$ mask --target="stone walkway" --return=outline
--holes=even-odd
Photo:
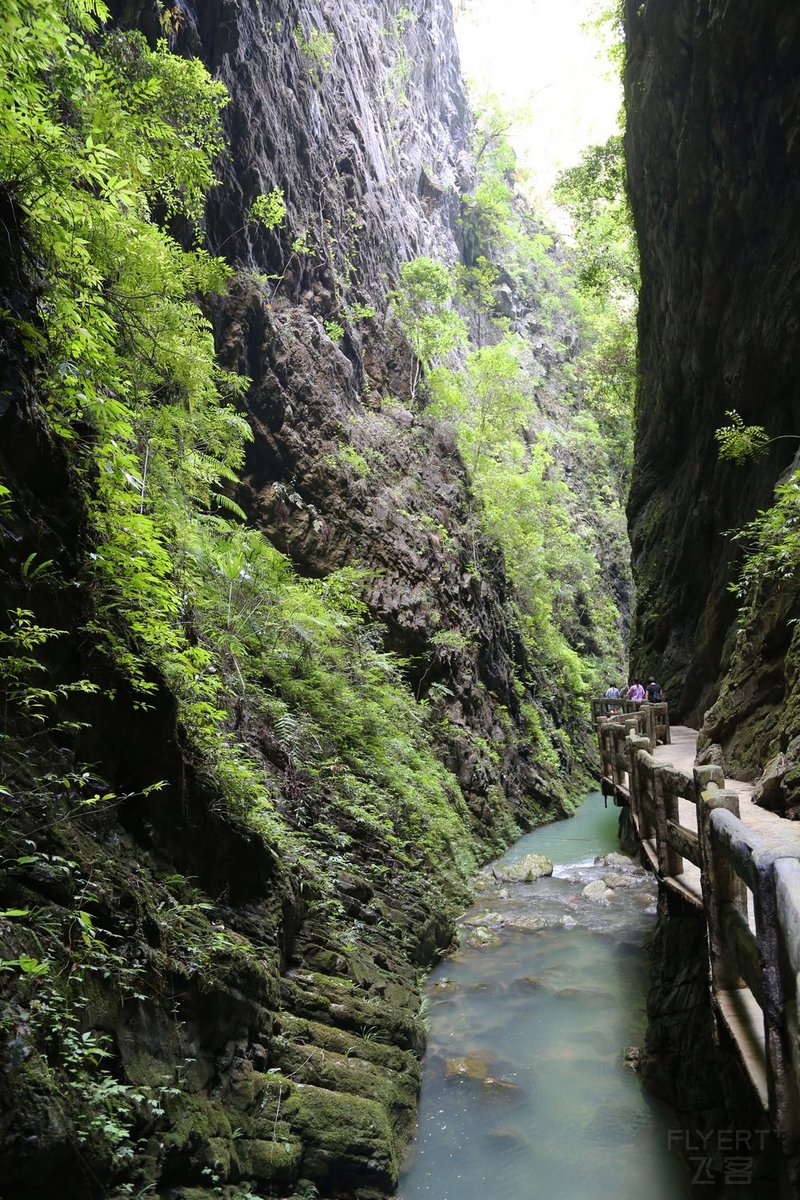
[[[752,803],[754,784],[726,778],[725,789],[739,793],[740,818],[751,831],[764,839],[770,848],[794,846],[800,857],[800,828],[795,824]],[[685,726],[672,726],[670,730],[672,742],[668,745],[658,745],[653,755],[659,762],[666,763],[691,776],[696,753],[697,731]],[[671,881],[692,901],[702,905],[702,897],[699,868],[684,860],[684,870],[678,875],[671,877]],[[696,807],[691,802],[681,799],[679,803],[680,823],[685,828],[697,833]],[[750,925],[756,931],[751,899],[748,892]],[[652,860],[657,864],[657,854],[654,841],[652,846],[646,846]]]
[[[769,839],[779,837],[783,845],[787,838],[800,844],[800,831],[795,824],[754,804],[752,800],[755,785],[732,779],[725,779],[725,789],[739,793],[741,819],[751,830]],[[672,726],[670,730],[672,745],[658,745],[653,756],[661,762],[670,763],[677,769],[691,775],[694,764],[698,734],[696,730],[682,726]],[[686,813],[691,812],[694,821],[694,806],[686,803]],[[684,824],[684,810],[682,801],[681,810],[681,819]],[[696,830],[696,822],[690,826]]]

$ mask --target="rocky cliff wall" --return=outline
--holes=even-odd
[[[746,608],[728,587],[738,579],[743,548],[729,536],[771,504],[775,485],[794,464],[795,440],[777,440],[760,460],[739,466],[719,460],[714,435],[732,409],[780,439],[800,431],[797,334],[800,297],[797,172],[800,165],[799,86],[800,14],[794,4],[780,0],[754,5],[723,1],[681,0],[673,4],[627,0],[626,142],[631,200],[641,252],[640,367],[635,468],[629,506],[638,605],[631,644],[634,667],[664,679],[673,715],[702,728],[702,749],[723,760],[730,776],[754,777],[779,750],[762,794],[776,810],[796,805],[797,655],[798,587],[792,573],[780,574],[751,593]],[[716,1131],[737,1128],[750,1137],[765,1123],[750,1103],[750,1087],[710,1009],[706,942],[695,915],[662,888],[643,1068],[644,1082],[676,1109],[699,1195],[712,1185],[716,1195],[733,1195]],[[764,1156],[754,1152],[749,1190],[755,1196],[777,1194],[775,1151],[766,1139]],[[704,1143],[714,1150],[706,1159],[695,1149]]]
[[[631,655],[638,670],[662,676],[675,714],[696,725],[723,692],[708,721],[707,740],[719,743],[735,769],[757,769],[797,733],[795,718],[787,719],[785,706],[797,692],[790,648],[798,600],[791,580],[775,582],[747,617],[737,622],[737,598],[729,592],[742,550],[728,536],[770,503],[775,483],[793,459],[796,442],[776,441],[760,461],[742,467],[718,460],[714,433],[732,409],[777,437],[800,431],[798,336],[800,277],[797,233],[800,204],[796,184],[800,159],[797,64],[800,53],[800,14],[792,3],[776,0],[757,5],[686,0],[671,5],[626,3],[628,58],[625,81],[628,127],[626,142],[631,197],[641,253],[640,366],[636,459],[629,509],[638,600]]]
[[[419,1013],[421,973],[448,945],[462,892],[450,863],[431,863],[398,817],[398,838],[363,826],[332,764],[323,810],[304,809],[304,778],[263,716],[232,710],[230,726],[257,746],[263,782],[292,832],[275,843],[231,810],[179,719],[174,695],[160,676],[144,706],[84,632],[94,616],[83,561],[92,537],[80,483],[46,427],[25,345],[5,342],[0,470],[13,499],[0,507],[2,610],[29,608],[39,623],[74,634],[42,652],[53,684],[87,677],[100,689],[73,702],[70,732],[46,733],[14,755],[13,791],[3,789],[0,949],[13,970],[3,976],[1,1196],[13,1200],[27,1191],[61,1200],[152,1192],[169,1200],[315,1194],[371,1200],[394,1191],[404,1143],[413,1127],[424,1028]],[[211,311],[221,358],[253,380],[244,404],[255,435],[237,498],[248,515],[305,575],[318,577],[343,564],[363,566],[370,612],[384,623],[386,644],[408,658],[408,677],[418,696],[433,695],[427,718],[451,778],[449,794],[483,856],[561,804],[560,763],[551,750],[546,767],[526,737],[518,683],[536,677],[515,631],[505,564],[480,529],[467,479],[452,440],[407,403],[411,355],[386,310],[385,295],[398,261],[426,251],[451,262],[458,256],[458,195],[468,175],[466,115],[447,0],[416,3],[413,21],[394,3],[276,4],[245,2],[164,9],[154,4],[118,6],[119,19],[198,52],[228,84],[230,152],[208,214],[208,243],[239,269],[229,295]],[[249,203],[275,186],[286,196],[287,221],[271,233],[246,220]],[[35,287],[18,255],[13,311],[35,322]],[[558,700],[539,710],[557,749]],[[345,336],[333,339],[324,321],[342,321]],[[434,631],[450,635],[440,653],[432,641]],[[331,38],[320,57],[313,30]],[[86,787],[103,801],[84,804]],[[376,313],[354,318],[355,304]]]
[[[222,362],[253,379],[245,404],[256,435],[237,497],[254,523],[306,574],[321,575],[347,564],[365,568],[369,609],[387,628],[386,645],[406,657],[419,696],[438,683],[449,687],[443,755],[460,780],[473,812],[491,828],[502,795],[525,824],[559,785],[530,759],[513,676],[532,676],[513,622],[508,581],[497,551],[480,534],[466,474],[453,441],[408,402],[412,359],[386,301],[400,263],[424,254],[449,263],[459,260],[461,194],[470,187],[469,121],[449,3],[429,0],[410,6],[387,0],[340,5],[312,3],[245,3],[233,9],[209,0],[185,8],[186,19],[175,34],[175,47],[200,56],[231,92],[225,119],[229,145],[207,213],[208,246],[238,267],[239,279],[213,313]],[[287,218],[271,232],[245,219],[251,202],[277,186],[286,199]],[[125,7],[119,14],[156,36],[159,27],[154,7]],[[442,658],[430,638],[453,629],[463,636],[463,648]],[[502,749],[499,768],[482,747],[488,741]],[[327,40],[325,56],[313,53],[314,31]],[[542,719],[552,728],[561,719],[557,703]],[[325,322],[342,326],[344,337],[330,337]],[[355,306],[366,306],[375,315],[354,320]]]

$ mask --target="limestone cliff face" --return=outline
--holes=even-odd
[[[22,783],[35,789],[37,772],[58,779],[79,763],[90,763],[117,799],[76,815],[66,793],[19,816],[18,847],[0,865],[0,896],[4,909],[34,911],[81,940],[69,913],[90,911],[91,926],[125,971],[93,974],[74,1028],[103,1040],[121,1087],[158,1098],[130,1113],[134,1162],[111,1159],[93,1125],[81,1135],[80,1106],[36,1056],[24,991],[3,990],[3,1022],[13,1034],[0,1055],[0,1196],[12,1200],[28,1191],[62,1200],[107,1196],[124,1187],[172,1199],[307,1194],[375,1200],[396,1187],[401,1150],[413,1127],[423,1029],[419,1015],[420,973],[449,943],[461,893],[425,871],[413,841],[382,859],[361,831],[332,829],[356,846],[348,863],[331,851],[322,898],[300,858],[291,862],[224,808],[180,728],[173,696],[160,678],[148,712],[138,707],[111,666],[96,663],[82,638],[47,662],[55,679],[96,675],[103,691],[82,700],[80,746],[73,752],[48,743]],[[199,1],[174,17],[177,44],[200,54],[231,90],[227,119],[231,150],[208,214],[208,244],[239,268],[229,296],[212,311],[221,358],[253,380],[245,402],[255,435],[237,498],[249,516],[306,574],[321,575],[346,563],[364,566],[369,609],[385,625],[387,645],[409,658],[409,678],[420,697],[437,684],[430,710],[440,752],[462,789],[484,854],[559,802],[553,755],[546,772],[525,740],[517,678],[537,678],[514,631],[505,565],[482,533],[455,445],[407,402],[412,358],[385,305],[398,262],[426,252],[453,262],[458,253],[458,196],[468,180],[467,123],[448,0],[421,0],[407,8],[386,0],[334,4]],[[2,609],[28,605],[57,629],[83,629],[91,602],[79,576],[87,513],[66,461],[31,419],[23,347],[12,345],[4,387],[15,401],[1,412],[0,469],[16,497],[13,513],[0,512]],[[287,221],[271,233],[246,220],[253,199],[275,187],[286,195]],[[262,738],[264,780],[292,807],[291,779],[274,738]],[[159,5],[115,5],[118,19],[159,35]],[[39,951],[4,920],[0,933],[2,958]],[[66,584],[24,572],[32,554],[58,563]],[[143,799],[140,790],[157,777],[166,787]],[[30,295],[14,300],[19,311],[33,311]],[[555,700],[541,722],[556,725]]]
[[[520,708],[511,673],[531,674],[508,612],[508,587],[497,552],[478,535],[469,487],[455,447],[408,405],[412,359],[386,304],[400,262],[425,254],[450,263],[460,256],[460,198],[471,182],[469,122],[449,2],[442,0],[359,2],[344,6],[303,1],[227,4],[206,0],[187,6],[174,39],[177,48],[200,56],[231,92],[225,121],[230,150],[221,166],[222,185],[212,194],[207,221],[208,246],[240,268],[240,279],[214,314],[222,361],[253,379],[246,405],[256,435],[238,498],[252,519],[306,573],[319,575],[348,563],[369,571],[368,603],[387,629],[387,645],[408,658],[420,695],[442,680],[453,693],[447,707],[452,732],[443,751],[477,817],[492,826],[491,796],[506,795],[524,823],[554,787],[530,759],[522,729],[506,731],[493,695],[516,719]],[[253,199],[278,187],[286,198],[287,216],[279,228],[268,232],[245,218]],[[157,37],[162,31],[155,6],[125,1],[115,6],[120,19]],[[431,647],[430,636],[455,628],[465,635],[465,648],[443,660]],[[503,746],[502,767],[496,770],[477,744],[486,738]],[[329,338],[325,322],[346,329],[339,341]],[[357,305],[373,311],[373,317],[350,319]]]
[[[400,263],[423,254],[453,263],[459,256],[460,195],[470,185],[469,125],[449,2],[429,0],[408,7],[389,0],[339,5],[312,3],[244,3],[233,14],[210,0],[192,9],[180,37],[225,83],[232,97],[226,120],[230,151],[207,214],[209,245],[240,268],[240,279],[214,315],[223,362],[253,379],[246,405],[256,435],[238,498],[254,522],[305,572],[316,576],[350,563],[365,567],[369,608],[386,627],[388,647],[407,657],[418,694],[427,695],[432,684],[444,683],[452,693],[445,708],[451,731],[442,750],[477,818],[491,828],[501,794],[524,823],[554,790],[525,745],[512,673],[531,673],[510,619],[508,585],[497,552],[478,534],[468,483],[455,446],[408,403],[411,357],[386,301]],[[244,218],[255,196],[279,186],[287,201],[287,218],[269,234]],[[463,635],[464,647],[442,660],[430,638],[453,629]],[[503,749],[499,771],[479,747],[486,738]],[[511,712],[517,728],[505,728],[496,701]],[[337,342],[328,335],[333,321],[346,331]],[[314,54],[314,38],[326,40],[326,55]],[[354,319],[359,304],[375,315]]]
[[[232,99],[227,122],[231,154],[208,216],[211,247],[246,265],[283,270],[295,234],[307,231],[313,251],[286,272],[297,297],[310,287],[319,315],[337,304],[352,282],[373,299],[382,296],[400,261],[431,251],[451,260],[459,194],[469,181],[466,104],[448,3],[430,0],[406,7],[391,0],[361,0],[343,5],[303,0],[248,2],[230,8],[216,0],[201,0],[183,37],[228,87]],[[285,190],[289,219],[276,239],[242,228],[244,214],[255,195],[276,185]],[[324,53],[313,48],[324,40]]]
[[[798,604],[791,580],[776,595],[760,597],[754,614],[737,626],[737,601],[727,588],[736,575],[737,546],[726,536],[770,503],[775,483],[791,461],[797,443],[778,440],[759,463],[741,467],[718,461],[714,432],[733,408],[749,423],[763,423],[771,437],[800,431],[799,350],[800,288],[797,233],[800,205],[796,182],[800,165],[800,85],[796,68],[800,46],[800,12],[786,0],[751,5],[684,0],[669,5],[628,1],[625,7],[629,48],[626,73],[627,147],[631,197],[642,259],[640,326],[641,379],[634,478],[629,507],[638,598],[631,656],[638,669],[661,675],[675,713],[696,724],[723,690],[705,731],[739,768],[757,768],[797,732],[780,714],[796,689],[795,670],[787,661]]]

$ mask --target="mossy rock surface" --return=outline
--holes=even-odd
[[[261,1183],[280,1185],[294,1182],[298,1179],[303,1152],[303,1147],[299,1141],[278,1137],[266,1139],[262,1138],[241,1138],[236,1140],[236,1155],[241,1175],[245,1178],[255,1180]]]
[[[343,1095],[315,1087],[297,1085],[283,1108],[285,1116],[300,1133],[305,1147],[303,1158],[303,1175],[314,1181],[336,1180],[339,1187],[357,1187],[361,1184],[391,1190],[397,1185],[398,1165],[393,1134],[385,1108],[375,1101],[352,1095]]]
[[[512,863],[503,863],[495,864],[492,868],[492,873],[496,879],[506,882],[533,882],[541,877],[553,875],[553,863],[546,856],[538,854],[529,854]]]

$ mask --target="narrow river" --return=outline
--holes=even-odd
[[[669,1114],[644,1093],[635,1071],[625,1062],[625,1050],[640,1045],[645,1025],[646,956],[642,944],[655,919],[654,881],[628,860],[594,863],[595,856],[616,852],[617,809],[604,809],[600,793],[592,793],[572,819],[539,829],[521,839],[501,861],[506,864],[536,852],[554,861],[554,876],[526,884],[498,882],[487,868],[478,879],[479,901],[462,920],[461,949],[439,966],[430,979],[430,1043],[424,1066],[418,1138],[398,1193],[403,1200],[678,1200],[690,1193],[683,1170],[668,1151]],[[611,885],[599,900],[584,896],[583,887],[606,878]]]

